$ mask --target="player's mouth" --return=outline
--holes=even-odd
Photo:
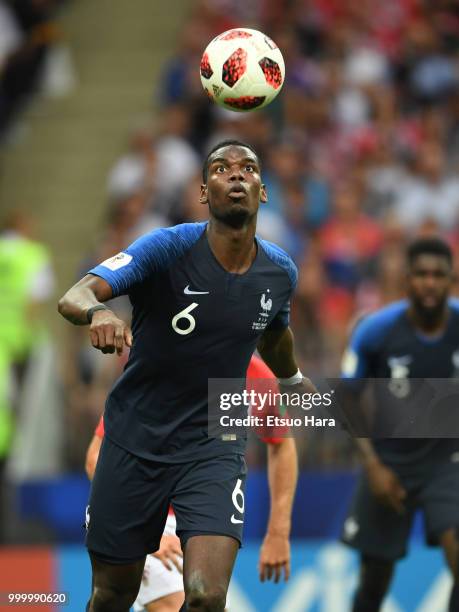
[[[437,295],[428,294],[421,297],[421,301],[422,305],[426,308],[434,308],[438,305],[440,300],[439,299]]]
[[[230,189],[227,196],[233,200],[239,200],[244,198],[247,196],[247,192],[245,188],[240,184],[234,184]]]

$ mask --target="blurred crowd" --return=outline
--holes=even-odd
[[[206,219],[208,210],[198,200],[202,162],[209,148],[222,139],[235,137],[252,144],[258,152],[270,201],[259,212],[259,235],[279,244],[291,254],[299,268],[299,282],[293,306],[292,321],[301,368],[312,377],[338,376],[341,355],[354,319],[362,314],[403,296],[405,247],[414,236],[439,234],[448,239],[457,254],[459,245],[459,14],[455,0],[257,0],[196,0],[180,32],[176,50],[152,88],[152,118],[129,133],[124,154],[115,161],[107,177],[106,221],[90,255],[82,262],[74,277],[79,278],[94,264],[120,251],[140,235],[157,227]],[[286,83],[276,101],[265,110],[245,114],[226,111],[210,103],[201,88],[198,67],[203,50],[216,34],[236,26],[254,27],[267,33],[281,49],[286,63]],[[103,407],[107,390],[123,367],[123,359],[102,355],[90,347],[85,328],[71,328],[73,344],[64,380],[67,422],[66,464],[81,470],[86,446]],[[17,11],[21,6],[48,16],[58,0],[0,0],[0,130],[13,96],[21,96],[33,83],[33,71],[27,70],[54,36],[45,21],[21,20]],[[316,433],[299,449],[303,465],[326,466],[349,465],[349,440]],[[129,303],[121,298],[113,308],[127,319],[130,315]],[[260,460],[256,446],[250,461]]]
[[[28,102],[39,86],[49,49],[60,39],[59,29],[54,19],[55,11],[65,0],[0,0],[0,145],[14,121],[24,109]]]
[[[440,234],[447,238],[457,253],[459,244],[459,15],[454,0],[388,0],[384,2],[341,0],[261,0],[254,2],[227,0],[197,0],[181,32],[175,55],[169,59],[151,94],[155,110],[150,123],[136,127],[129,135],[126,151],[114,164],[107,178],[107,222],[89,260],[82,263],[81,275],[95,262],[117,252],[138,236],[157,227],[206,219],[208,210],[198,202],[202,161],[210,147],[220,140],[235,137],[252,144],[259,153],[270,202],[259,211],[259,234],[287,249],[299,266],[299,281],[291,319],[302,367],[311,377],[337,376],[343,348],[355,317],[403,296],[404,248],[414,236]],[[217,33],[240,25],[257,28],[271,36],[283,52],[287,75],[281,95],[265,110],[243,114],[218,109],[203,95],[197,69],[204,47]],[[79,355],[68,382],[73,398],[71,430],[75,432],[76,459],[82,454],[76,443],[89,422],[93,424],[102,409],[106,389],[123,365],[90,350],[82,334]],[[316,465],[349,464],[348,442],[326,444],[318,433],[304,447],[303,462]],[[125,316],[129,316],[129,305],[121,301],[114,306]]]

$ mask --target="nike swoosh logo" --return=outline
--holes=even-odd
[[[231,517],[231,522],[234,524],[238,524],[243,523],[243,520],[236,519],[233,514]]]
[[[209,294],[211,292],[207,291],[194,291],[189,289],[189,285],[187,285],[184,290],[184,294],[189,295],[205,294]]]

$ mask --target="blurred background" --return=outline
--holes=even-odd
[[[170,0],[164,4],[147,0],[0,0],[0,539],[0,591],[66,591],[71,595],[68,610],[83,610],[89,593],[89,570],[84,549],[82,524],[89,486],[83,473],[85,452],[103,408],[106,393],[124,365],[123,359],[100,354],[90,347],[87,329],[72,327],[56,314],[56,300],[95,263],[121,250],[138,236],[157,227],[206,219],[206,209],[198,203],[201,164],[209,148],[223,138],[236,137],[253,144],[261,158],[270,202],[259,214],[259,234],[287,249],[299,267],[299,284],[293,306],[292,321],[301,368],[313,379],[338,376],[340,359],[353,319],[403,295],[404,248],[414,236],[441,235],[459,252],[459,9],[456,0]],[[233,583],[233,609],[238,612],[273,610],[339,612],[347,610],[356,572],[355,556],[336,543],[358,466],[352,443],[344,434],[316,431],[298,442],[301,472],[293,522],[293,577],[288,585],[258,585],[256,568],[257,549],[266,524],[268,500],[264,446],[254,439],[247,450],[250,473],[247,501],[246,547],[241,551]],[[267,110],[243,114],[221,110],[209,103],[199,83],[199,60],[206,45],[216,34],[236,26],[254,27],[272,36],[284,54],[287,77],[282,93]],[[444,610],[450,578],[442,571],[440,554],[422,549],[422,526],[418,520],[413,533],[413,555],[402,564],[385,612]],[[129,303],[119,298],[112,306],[122,317],[130,318]]]

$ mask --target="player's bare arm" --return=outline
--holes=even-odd
[[[384,505],[401,515],[405,509],[403,503],[407,493],[402,486],[399,479],[394,471],[382,462],[370,438],[361,437],[362,423],[367,423],[363,427],[368,427],[368,414],[363,408],[362,387],[358,391],[345,398],[344,396],[349,432],[356,426],[353,436],[370,489],[375,497]]]
[[[102,438],[96,435],[94,435],[89,445],[86,453],[85,464],[85,470],[89,480],[92,481],[95,471],[102,441]]]
[[[132,334],[127,323],[118,318],[115,313],[102,304],[112,298],[112,290],[109,284],[102,278],[89,274],[82,279],[66,292],[59,302],[58,309],[61,315],[75,325],[90,325],[90,337],[93,346],[105,353],[112,353],[116,351],[118,355],[122,353],[124,346],[132,347]]]
[[[277,583],[281,578],[283,572],[285,581],[289,580],[290,572],[290,547],[289,538],[291,526],[291,515],[298,473],[296,446],[293,438],[285,438],[278,444],[268,444],[268,473],[270,493],[270,515],[266,534],[261,548],[259,562],[259,574],[261,582],[272,579]]]
[[[395,472],[381,461],[374,449],[371,440],[367,438],[356,438],[356,442],[368,480],[372,493],[385,505],[391,508],[399,514],[403,514],[404,510],[404,500],[406,496],[406,492]]]
[[[260,339],[257,348],[262,358],[278,378],[287,378],[293,376],[299,369],[294,356],[294,343],[293,334],[289,326],[281,330],[266,330]]]
[[[304,377],[301,373],[297,364],[294,353],[294,338],[290,326],[281,330],[266,330],[259,341],[257,347],[258,351],[265,362],[280,380],[281,385],[295,386],[295,391],[298,391],[298,386],[302,387],[301,391],[315,393],[317,390],[309,378]]]

